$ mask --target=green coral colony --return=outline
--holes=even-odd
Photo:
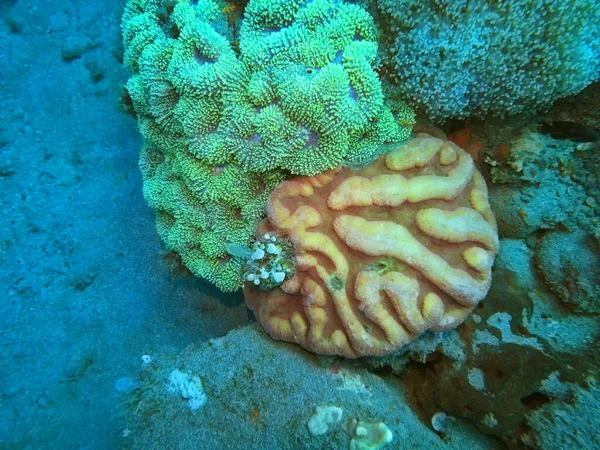
[[[236,291],[253,274],[248,272],[254,265],[263,287],[280,279],[285,270],[270,270],[266,279],[253,258],[248,265],[246,252],[228,252],[228,248],[268,245],[260,239],[253,244],[253,236],[270,193],[283,180],[295,174],[314,175],[342,164],[360,166],[375,160],[385,143],[402,141],[409,138],[415,113],[403,102],[385,100],[382,84],[374,68],[377,61],[377,31],[372,18],[363,8],[337,0],[304,1],[296,0],[251,0],[246,7],[239,35],[223,12],[223,5],[211,0],[183,1],[130,0],[123,17],[124,61],[133,74],[126,85],[145,141],[140,159],[145,199],[156,212],[156,227],[168,250],[178,253],[185,265],[196,275],[206,279],[224,291]]]

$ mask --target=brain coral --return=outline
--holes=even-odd
[[[452,143],[423,134],[397,147],[362,171],[338,168],[313,177],[302,177],[282,182],[271,195],[267,208],[267,217],[258,230],[258,235],[273,232],[293,242],[296,255],[296,274],[277,289],[267,292],[258,289],[249,283],[245,286],[246,301],[264,327],[274,338],[294,342],[319,354],[337,354],[349,357],[386,354],[395,351],[427,330],[442,330],[454,327],[461,323],[488,291],[491,279],[491,267],[499,245],[496,224],[488,203],[486,183],[467,153]]]
[[[501,1],[477,0],[357,0],[372,6],[380,25],[385,59],[392,75],[407,98],[427,110],[429,116],[436,120],[473,115],[484,115],[489,112],[501,115],[540,110],[559,98],[575,94],[600,77],[600,3],[596,0],[521,0]]]

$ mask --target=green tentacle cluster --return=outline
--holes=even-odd
[[[234,38],[222,5],[212,0],[129,0],[123,18],[124,62],[132,73],[127,86],[145,144],[140,159],[145,198],[157,214],[157,229],[167,248],[178,253],[184,263],[193,273],[210,281],[224,291],[236,291],[242,284],[244,259],[226,252],[227,244],[248,245],[264,213],[264,207],[271,191],[290,174],[314,175],[343,163],[355,165],[366,163],[378,156],[384,143],[406,139],[410,133],[411,124],[397,120],[398,112],[385,100],[381,84],[373,68],[377,51],[375,26],[371,17],[360,6],[344,4],[341,0],[251,0],[247,5],[239,35],[239,47],[232,45]]]
[[[248,84],[236,98],[236,104],[248,112],[245,139],[240,141],[236,151],[243,166],[252,171],[268,171],[276,167],[288,170],[293,174],[314,175],[345,162],[354,165],[363,162],[368,163],[377,157],[384,143],[405,140],[413,126],[398,124],[385,100],[380,80],[373,69],[377,56],[377,32],[372,18],[362,7],[333,0],[316,1],[252,0],[247,6],[240,34],[241,59],[251,73]]]

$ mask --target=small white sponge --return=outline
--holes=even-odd
[[[169,379],[168,391],[174,394],[180,395],[182,398],[187,399],[190,409],[196,410],[203,406],[206,401],[206,396],[203,390],[202,382],[198,376],[194,376],[176,369],[171,372]]]
[[[307,424],[309,431],[313,436],[317,436],[325,434],[333,427],[337,425],[341,421],[343,412],[341,408],[334,406],[317,406],[315,410],[315,414],[312,415]]]
[[[385,424],[381,422],[375,423],[369,423],[361,421],[357,421],[356,419],[350,419],[344,425],[344,429],[351,438],[350,446],[350,450],[377,450],[382,448],[393,440],[393,434]]]

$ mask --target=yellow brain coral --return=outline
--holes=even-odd
[[[246,301],[264,327],[274,338],[297,343],[303,347],[320,354],[335,354],[351,357],[386,354],[395,351],[427,330],[439,331],[459,325],[487,293],[491,279],[491,269],[498,246],[497,227],[487,199],[487,186],[468,154],[452,143],[422,133],[407,143],[401,144],[366,169],[354,172],[347,168],[338,168],[313,177],[301,177],[282,183],[271,195],[267,208],[267,218],[261,225],[258,234],[273,232],[291,240],[295,248],[296,274],[277,289],[266,292],[247,284],[245,288]]]

